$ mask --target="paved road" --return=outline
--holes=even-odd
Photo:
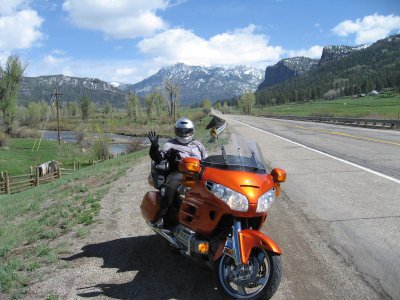
[[[282,288],[276,297],[284,299],[297,294],[305,295],[304,290],[308,291],[311,298],[327,298],[370,299],[377,298],[400,299],[400,132],[347,127],[324,124],[269,119],[241,116],[221,116],[227,120],[230,130],[252,138],[258,141],[266,162],[271,167],[280,167],[288,172],[288,181],[284,185],[285,197],[270,214],[271,222],[268,230],[284,250],[285,274]],[[302,233],[300,227],[304,232],[304,240],[300,239]]]

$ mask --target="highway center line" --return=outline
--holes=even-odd
[[[362,166],[357,164],[340,158],[305,145],[299,143],[283,137],[267,131],[253,126],[234,119],[229,118],[229,119],[237,122],[254,129],[260,131],[289,142],[307,149],[326,156],[332,158],[336,160],[352,166],[368,172],[381,177],[392,181],[396,183],[400,184],[400,180],[399,180],[395,178],[384,174],[373,170]]]
[[[381,143],[393,145],[398,146],[400,146],[400,143],[375,139],[371,138],[362,137],[344,133],[342,132],[329,131],[327,130],[315,128],[309,128],[302,126],[296,125],[291,125],[283,123],[284,122],[270,121],[273,123],[288,127],[297,128],[305,130],[319,132],[329,134],[336,135],[363,140],[371,141]]]

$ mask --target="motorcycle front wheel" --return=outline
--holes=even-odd
[[[264,249],[257,248],[252,251],[248,266],[237,266],[233,258],[225,254],[216,262],[215,270],[218,289],[222,292],[226,299],[240,299],[253,300],[270,299],[274,294],[279,286],[282,274],[280,256],[274,255],[264,250]]]

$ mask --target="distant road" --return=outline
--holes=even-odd
[[[244,121],[248,124],[280,136],[309,147],[373,170],[393,177],[400,180],[400,131],[370,129],[335,125],[331,124],[307,122],[276,119],[254,118],[250,118],[236,115],[235,119]]]
[[[260,118],[245,116],[221,115],[228,121],[228,130],[258,141],[266,162],[271,167],[279,167],[285,169],[288,174],[287,182],[283,185],[284,197],[271,212],[265,228],[283,249],[284,280],[275,298],[279,299],[296,298],[305,299],[307,294],[312,299],[400,299],[400,131],[357,128],[325,124]]]

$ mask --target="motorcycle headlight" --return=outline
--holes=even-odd
[[[272,189],[262,195],[258,200],[258,204],[257,207],[256,212],[267,212],[270,207],[275,199],[275,189]]]
[[[206,188],[213,194],[218,198],[226,203],[232,210],[246,212],[244,211],[248,211],[248,208],[249,204],[247,198],[243,195],[224,186],[209,181],[209,182],[206,183]]]

